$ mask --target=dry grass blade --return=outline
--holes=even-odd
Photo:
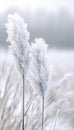
[[[31,102],[28,107],[25,113],[24,112],[24,117],[25,117],[32,103],[33,102]],[[17,129],[22,122],[23,120],[22,118],[16,127],[16,130],[17,130]]]
[[[3,98],[2,96],[1,102],[3,102],[2,107],[3,105],[2,113],[0,119],[1,117],[1,130],[3,129],[4,121],[3,119],[5,111],[5,106],[7,103],[8,97],[7,99],[7,94],[9,87],[9,83],[11,76],[11,74],[13,70],[13,65],[11,68],[10,66],[9,72],[7,76],[5,86],[4,85],[5,88]]]
[[[54,125],[53,130],[57,129],[56,128],[57,121],[59,114],[60,110],[58,109],[56,113],[56,115]]]

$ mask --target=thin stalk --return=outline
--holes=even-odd
[[[32,100],[24,114],[24,118],[25,117],[32,103]],[[22,118],[16,127],[16,130],[17,130],[23,120]]]
[[[23,113],[23,117],[22,120],[23,118],[22,126],[22,130],[24,130],[24,73],[23,75],[23,89],[22,102],[22,106],[23,110],[22,108]]]
[[[44,96],[42,96],[42,130],[44,130]]]
[[[56,129],[57,120],[59,115],[60,110],[58,108],[56,115],[54,124],[53,129],[54,130]]]

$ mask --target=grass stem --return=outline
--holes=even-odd
[[[44,96],[42,96],[42,130],[44,130]]]

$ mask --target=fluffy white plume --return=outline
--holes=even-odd
[[[24,22],[23,18],[21,18],[18,14],[14,13],[16,14],[10,15],[8,17],[8,21],[6,25],[8,36],[7,42],[8,40],[11,44],[10,45],[10,49],[15,58],[17,65],[17,66],[19,69],[21,73],[26,72],[28,66],[29,60],[29,45],[30,47],[29,42],[28,44],[30,34],[27,29],[27,26]]]
[[[17,14],[13,14],[15,15],[9,15],[8,18],[8,23],[6,25],[8,36],[7,42],[8,40],[11,44],[10,45],[10,49],[12,53],[14,56],[16,63],[17,66],[19,71],[20,71],[21,75],[22,75],[23,83],[23,89],[22,93],[23,91],[22,96],[23,94],[22,98],[23,96],[22,101],[23,115],[22,130],[24,130],[24,110],[25,112],[24,107],[24,94],[25,88],[24,90],[25,86],[25,80],[29,64],[29,56],[30,46],[28,40],[29,42],[29,35],[30,35],[27,29],[27,25],[25,24],[23,19]]]
[[[32,56],[31,62],[32,60],[31,69],[32,71],[31,76],[31,80],[33,84],[36,88],[40,94],[40,95],[44,96],[47,90],[47,89],[50,85],[49,80],[50,82],[50,74],[47,58],[47,47],[48,47],[44,40],[42,39],[36,39],[35,42],[37,43],[33,43],[31,48]]]

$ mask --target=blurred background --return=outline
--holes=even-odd
[[[20,14],[24,19],[24,20],[28,25],[28,30],[29,30],[31,34],[30,43],[32,40],[33,42],[35,38],[40,38],[38,37],[44,38],[44,39],[49,45],[50,48],[69,49],[74,49],[74,0],[4,0],[0,1],[0,48],[8,49],[8,43],[6,42],[7,36],[5,26],[5,22],[6,24],[8,14],[14,13],[16,12]]]

